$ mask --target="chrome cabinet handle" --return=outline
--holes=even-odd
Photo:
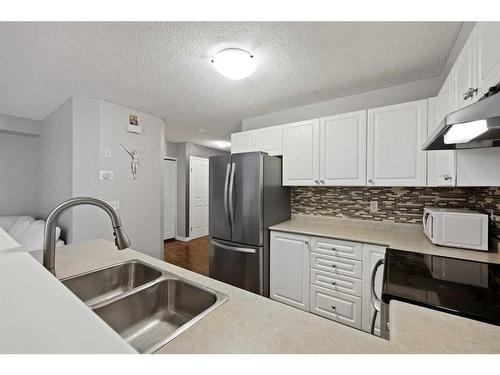
[[[320,179],[320,183],[324,184],[324,180]]]
[[[332,251],[336,251],[338,250],[334,247],[332,247],[331,249]]]
[[[337,284],[335,283],[337,282],[333,281],[332,280],[331,285],[335,285],[334,286]]]
[[[478,88],[474,88],[470,87],[472,88],[468,88],[466,92],[463,95],[463,100],[466,100],[473,97],[474,95],[478,93]]]
[[[335,310],[336,308],[336,306],[335,305],[331,305],[331,308]]]
[[[313,181],[317,184],[319,184],[319,180],[315,180]]]
[[[449,175],[446,175],[443,177],[445,181],[451,181],[452,179],[453,178]]]
[[[336,265],[334,264],[332,264],[332,268],[336,268]]]
[[[378,268],[383,265],[384,265],[385,261],[383,257],[376,262],[372,271],[370,285],[371,293],[371,303],[374,309],[371,321],[370,328],[370,333],[374,336],[375,324],[377,315],[381,310],[381,305],[382,301],[377,297],[375,289],[375,280]]]
[[[373,180],[372,179],[368,179],[369,184],[370,183],[373,183]]]

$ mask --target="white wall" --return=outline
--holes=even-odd
[[[5,133],[0,132],[0,216],[15,215],[27,215],[36,217],[37,213],[37,180],[39,137]]]
[[[44,120],[41,125],[40,140],[38,173],[37,194],[37,216],[44,219],[49,215],[53,208],[63,201],[72,197],[73,143],[73,100],[69,99]],[[69,242],[72,242],[72,213],[68,212],[62,215],[58,225],[62,228],[62,238]]]
[[[262,115],[242,120],[242,131],[247,130],[316,118],[331,115],[395,104],[410,101],[428,98],[436,95],[442,83],[442,77],[436,77],[428,79],[371,91],[363,93],[330,100],[318,103],[297,107],[282,111]]]
[[[4,133],[21,134],[27,135],[36,136],[40,135],[40,121],[33,120],[4,114],[0,114],[0,132]]]
[[[99,159],[100,169],[114,171],[114,181],[99,181],[99,197],[105,200],[120,200],[119,212],[125,229],[132,243],[132,248],[158,258],[162,258],[162,174],[163,130],[164,124],[160,118],[104,101],[99,101]],[[140,161],[136,181],[132,177],[130,165],[130,156],[124,151],[120,143],[131,149],[137,149],[140,153]],[[143,131],[140,135],[127,132],[130,112],[136,114]],[[111,148],[112,158],[104,158],[104,148]],[[110,231],[106,238],[113,239]]]

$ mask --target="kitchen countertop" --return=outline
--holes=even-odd
[[[316,236],[379,245],[395,249],[414,252],[483,262],[500,264],[500,253],[496,250],[491,250],[486,252],[448,247],[434,245],[424,234],[421,225],[393,223],[319,216],[305,215],[292,215],[291,220],[271,226],[269,230]]]
[[[396,301],[391,302],[391,341],[387,341],[343,325],[197,274],[129,249],[118,251],[110,241],[98,240],[75,245],[69,245],[56,249],[56,272],[60,278],[130,259],[139,259],[195,282],[227,294],[230,298],[214,311],[160,349],[158,353],[417,353],[500,353],[500,327],[495,326]],[[71,342],[83,339],[72,332],[62,332],[64,327],[53,324],[53,328],[57,330]],[[21,333],[25,328],[21,321],[14,320],[7,322],[2,321]],[[43,324],[43,320],[36,314],[31,314],[32,323]],[[83,325],[90,317],[79,316]],[[39,344],[42,348],[50,339],[45,338]],[[5,350],[5,343],[0,346],[0,352]],[[40,251],[33,256],[40,258]]]

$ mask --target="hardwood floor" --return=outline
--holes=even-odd
[[[208,236],[206,236],[186,242],[176,240],[168,242],[164,241],[164,258],[166,262],[170,263],[189,270],[195,272],[208,276],[209,270],[208,241]]]

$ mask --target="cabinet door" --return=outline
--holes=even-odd
[[[426,186],[426,152],[421,150],[421,146],[425,142],[427,135],[427,99],[368,110],[367,172],[368,186]]]
[[[472,103],[478,99],[478,94],[477,92],[468,98],[463,96],[470,90],[473,90],[477,88],[476,82],[477,80],[475,75],[476,69],[475,65],[476,55],[476,42],[475,33],[473,32],[464,46],[452,69],[453,79],[453,86],[455,103],[454,108],[456,110],[464,107]]]
[[[427,151],[427,162],[428,166],[427,171],[428,175],[427,182],[427,186],[454,186],[456,182],[456,177],[455,150],[441,150],[437,151]],[[437,97],[428,99],[428,132],[429,136],[432,134],[446,114],[451,113],[451,105],[444,105],[450,101],[450,87],[451,79],[448,79]],[[441,114],[438,116],[438,109]],[[444,113],[442,117],[440,115]]]
[[[287,186],[310,186],[319,185],[319,118],[312,120],[304,121],[283,125],[283,185]]]
[[[279,126],[275,126],[258,129],[256,131],[256,150],[268,153],[270,155],[279,156],[277,155],[282,155],[282,142],[283,138],[282,129],[282,125],[277,125]]]
[[[362,330],[370,333],[372,317],[375,310],[372,304],[371,299],[372,288],[371,287],[371,277],[375,264],[379,259],[383,259],[385,255],[385,248],[380,246],[371,245],[367,244],[363,244],[363,288],[362,292],[363,296],[362,301],[363,306],[362,311]],[[375,291],[378,298],[381,298],[382,291],[383,271],[384,265],[378,268],[375,279]],[[380,336],[380,314],[377,314],[377,317],[374,331],[376,335]]]
[[[500,22],[479,22],[475,28],[477,44],[477,66],[478,88],[478,97],[480,97],[486,93],[489,87],[496,85],[500,80],[500,43],[499,39],[500,35]]]
[[[256,139],[256,131],[252,130],[253,131],[248,131],[236,133],[231,134],[231,153],[239,153],[255,151]]]
[[[366,110],[361,111],[326,117],[320,119],[320,181],[321,185],[336,186],[342,185],[347,186],[366,186]]]
[[[304,310],[309,311],[310,271],[309,236],[305,236],[278,232],[271,232],[270,257],[270,298],[298,308]]]

